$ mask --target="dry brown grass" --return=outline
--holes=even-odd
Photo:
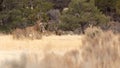
[[[5,55],[0,55],[0,68],[77,68],[81,67],[78,65],[80,65],[78,61],[79,61],[79,56],[80,58],[79,51],[75,50],[70,50],[72,51],[69,51],[62,55],[57,53],[55,53],[53,52],[44,54],[44,55],[42,58],[40,54],[42,53],[39,52],[25,52],[23,55],[22,52],[12,52],[14,53],[3,52],[4,54]],[[1,62],[1,57],[2,56],[5,56],[3,57],[2,58],[3,59],[5,60],[2,60]],[[6,59],[4,59],[5,57]]]
[[[119,68],[120,66],[119,62],[120,64],[120,34],[115,34],[111,31],[109,31],[103,32],[102,30],[98,29],[95,27],[91,28],[93,27],[89,28],[85,31],[88,32],[85,34],[87,34],[83,40],[83,44],[84,43],[82,47],[81,46],[83,60],[81,64],[82,68]],[[91,31],[92,29],[92,33],[89,33],[89,31]]]
[[[43,37],[43,38],[39,40],[33,40],[25,39],[17,40],[13,39],[11,35],[1,35],[0,38],[0,50],[27,50],[32,51],[30,50],[34,51],[47,50],[45,51],[49,50],[53,50],[60,51],[58,50],[65,51],[71,49],[77,49],[82,45],[81,40],[82,36],[75,35],[73,36],[69,35],[59,36],[51,35],[53,36],[46,36],[48,37],[44,36]]]
[[[18,51],[22,51],[25,52],[26,58],[27,56],[26,68],[54,68],[58,68],[59,65],[59,68],[64,67],[69,68],[74,64],[77,62],[73,62],[72,64],[72,61],[76,60],[74,59],[74,55],[70,54],[72,56],[68,56],[70,55],[65,53],[69,52],[68,51],[74,50],[78,50],[81,45],[81,41],[80,43],[82,37],[77,35],[71,36],[72,35],[56,36],[48,36],[50,37],[42,36],[44,37],[40,40],[30,40],[26,39],[22,40],[18,40],[12,39],[12,36],[10,35],[1,35],[0,38],[0,50],[4,52],[0,53],[0,57],[5,58],[6,56],[6,61],[4,58],[5,63],[4,66],[6,65],[7,68],[7,65],[8,63],[11,68],[14,68],[14,66],[19,66],[15,68],[20,68],[21,66],[20,67],[21,63],[23,62],[24,61],[22,59],[18,57],[16,60],[15,57],[19,56],[20,56]],[[13,57],[13,60],[9,60],[9,59],[10,55],[12,59]],[[73,57],[73,58],[71,61],[70,58]],[[21,62],[17,61],[20,60],[22,61],[22,62]],[[50,65],[50,62],[54,62],[52,63]],[[7,53],[4,53],[5,50]],[[8,53],[10,52],[11,52],[13,53]],[[66,54],[65,57],[64,54]],[[71,66],[70,66],[69,64],[71,64]],[[40,59],[43,58],[42,60]],[[5,68],[5,67],[2,67],[4,68]],[[6,54],[8,55],[5,55]],[[14,56],[11,56],[12,55]],[[47,64],[47,67],[46,66]]]
[[[26,40],[28,39],[20,40],[13,40],[11,36],[12,35],[7,36],[3,35],[4,36],[0,36],[0,50],[7,51],[15,51],[20,50],[24,52],[25,52],[25,56],[22,56],[23,58],[26,57],[25,63],[24,63],[25,65],[19,63],[23,63],[22,58],[20,58],[21,62],[20,62],[17,60],[13,62],[10,63],[11,68],[21,68],[21,65],[26,68],[119,68],[120,66],[120,34],[115,34],[111,31],[107,31],[105,32],[98,28],[94,27],[91,27],[86,30],[86,34],[82,36],[75,35],[71,36],[72,35],[60,36],[48,36],[50,37],[42,36],[44,37],[40,40]],[[13,63],[16,62],[16,64]],[[19,67],[14,67],[17,66]],[[18,53],[17,51],[16,53]]]
[[[80,68],[80,65],[79,67],[80,64],[79,63],[80,59],[79,61],[80,54],[78,50],[72,50],[67,52],[63,55],[61,55],[54,53],[46,54],[44,58],[41,60],[40,64],[41,68]]]

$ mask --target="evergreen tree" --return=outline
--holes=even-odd
[[[1,23],[0,27],[1,25],[0,29],[3,30],[3,29],[8,30],[14,29],[15,27],[19,27],[23,28],[27,26],[27,25],[31,25],[35,24],[35,21],[41,17],[42,19],[44,16],[44,21],[47,20],[46,12],[52,8],[53,4],[49,2],[47,2],[44,0],[4,0],[1,5],[2,5],[2,9],[3,8],[1,12],[0,10],[0,25]]]
[[[116,13],[120,15],[120,0],[117,0],[115,5]]]
[[[112,11],[113,10],[117,0],[95,0],[96,7],[97,5],[98,7],[98,8],[104,12],[108,11]]]
[[[99,9],[95,6],[94,1],[95,0],[87,0],[89,1],[83,0],[72,0],[70,4],[69,5],[68,9],[65,13],[64,11],[61,17],[62,22],[60,26],[60,28],[62,28],[64,30],[74,30],[78,28],[81,28],[83,30],[90,25],[94,25],[92,26],[97,25],[101,25],[102,23],[102,26],[104,22],[105,24],[109,19],[99,11]]]

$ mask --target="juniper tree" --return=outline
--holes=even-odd
[[[95,5],[95,4],[94,0],[88,0],[90,1],[82,0],[72,0],[70,3],[67,11],[62,13],[62,14],[61,18],[62,22],[60,26],[61,29],[66,30],[74,30],[78,28],[81,28],[83,30],[90,25],[95,25],[93,26],[99,25],[105,23],[109,20],[105,15],[103,15]]]
[[[1,23],[0,28],[0,30],[6,29],[4,30],[10,30],[16,27],[21,27],[23,28],[27,26],[27,25],[31,25],[35,24],[35,21],[41,17],[42,18],[44,18],[44,21],[47,20],[46,12],[51,9],[53,5],[51,4],[53,3],[47,2],[44,0],[3,0],[2,4],[0,4],[2,8],[2,11],[0,11],[0,25]]]

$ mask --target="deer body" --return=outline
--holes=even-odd
[[[25,37],[31,39],[41,39],[42,38],[41,33],[45,30],[42,28],[44,28],[41,22],[39,21],[38,20],[34,26],[31,26],[27,27],[24,29],[16,28],[13,32],[13,38],[15,38],[19,39],[20,37],[24,38]]]

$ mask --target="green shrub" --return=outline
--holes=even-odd
[[[117,0],[95,0],[95,3],[98,8],[103,11],[107,11],[108,7],[111,11],[112,8],[113,10]]]
[[[66,11],[62,13],[61,19],[62,23],[61,22],[60,28],[67,30],[73,30],[77,28],[81,27],[85,28],[86,26],[93,25],[100,25],[100,24],[104,25],[104,23],[106,23],[110,20],[104,15],[103,15],[95,5],[94,2],[94,0],[90,0],[89,2],[86,2],[86,0],[72,0],[70,4],[69,5],[68,10],[66,10]]]
[[[1,17],[0,15],[0,21],[3,21],[1,22],[0,23],[5,23],[1,26],[5,26],[3,27],[10,30],[16,27],[20,27],[24,26],[26,27],[27,25],[31,25],[35,24],[36,20],[41,19],[39,18],[43,18],[43,21],[47,21],[48,18],[47,17],[46,12],[52,8],[53,4],[45,1],[46,0],[33,0],[35,1],[31,0],[14,0],[16,1],[10,0],[5,0],[2,5],[4,9],[1,11],[0,12]]]
[[[117,14],[119,14],[120,16],[120,0],[117,0],[116,3],[116,10]]]
[[[120,0],[95,0],[95,3],[98,8],[104,12],[111,12],[115,11],[115,13],[120,14]]]

